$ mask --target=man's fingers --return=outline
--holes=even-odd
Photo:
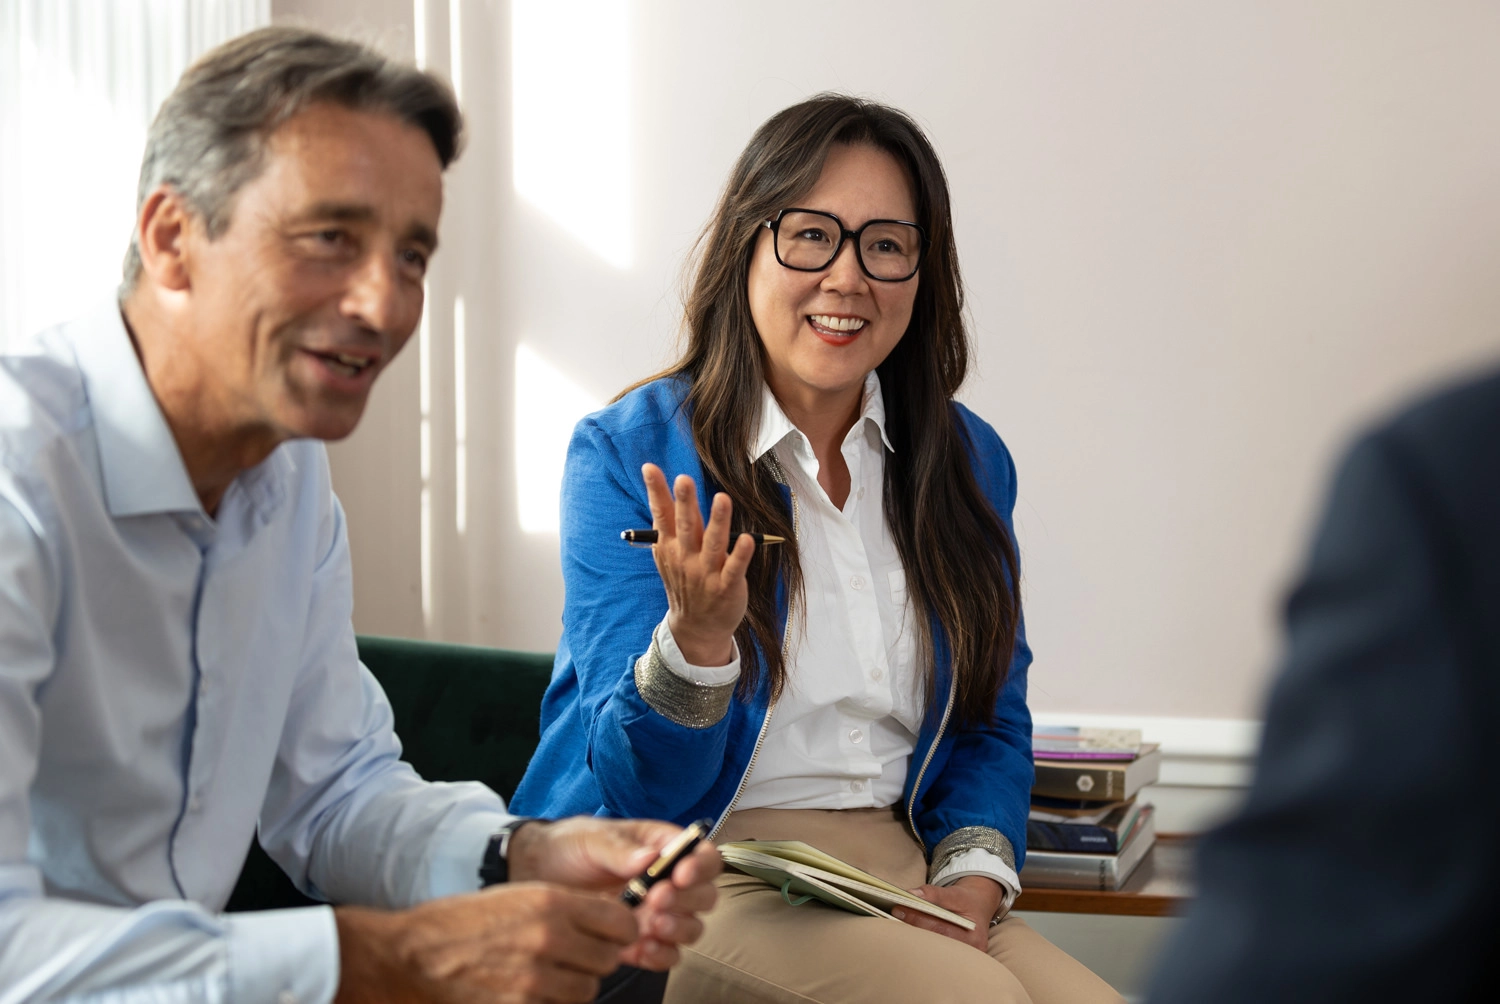
[[[648,502],[652,517],[653,525],[662,541],[675,535],[675,503],[664,474],[656,464],[647,463],[642,466],[642,475],[648,494]]]
[[[525,988],[538,999],[550,1002],[567,1002],[571,1004],[588,1004],[597,996],[601,977],[613,971],[614,966],[597,975],[562,966],[539,965],[535,972],[530,987]]]
[[[575,895],[569,901],[568,917],[574,927],[585,936],[614,945],[615,950],[634,941],[638,933],[636,921],[630,908],[611,898],[593,896]]]

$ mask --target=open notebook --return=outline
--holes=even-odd
[[[889,910],[894,907],[919,911],[969,930],[976,926],[972,920],[937,906],[909,892],[800,841],[763,841],[749,840],[721,844],[718,848],[726,864],[740,871],[763,880],[782,891],[783,898],[795,906],[814,898],[830,905],[856,913],[894,919]]]

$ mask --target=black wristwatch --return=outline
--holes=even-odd
[[[512,836],[522,825],[539,820],[529,817],[518,817],[506,823],[491,836],[486,847],[478,873],[482,886],[487,887],[508,881],[509,876],[508,855],[509,847]]]

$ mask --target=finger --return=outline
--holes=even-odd
[[[644,934],[665,943],[681,945],[694,943],[702,934],[704,927],[703,921],[695,916],[672,913],[656,913],[646,919]]]
[[[613,898],[576,894],[569,899],[568,920],[581,935],[592,939],[610,943],[617,949],[634,941],[638,935],[637,922],[630,908]]]
[[[653,938],[645,937],[624,951],[619,958],[622,964],[653,971],[665,971],[676,965],[680,958],[680,952],[676,946],[663,943]]]
[[[732,502],[725,493],[717,493],[713,498],[710,509],[710,520],[703,534],[703,553],[708,562],[708,569],[716,571],[724,564],[729,541],[732,512]]]
[[[735,542],[735,546],[726,559],[721,570],[721,577],[728,582],[733,582],[744,579],[751,559],[755,552],[754,538],[749,533],[741,533]]]
[[[538,967],[533,986],[537,999],[562,1004],[587,1004],[595,999],[598,993],[601,977],[613,971],[618,966],[612,965],[602,973],[582,972],[564,965],[549,965],[543,964]]]
[[[653,526],[658,532],[658,539],[662,540],[675,535],[675,521],[674,502],[664,474],[658,466],[652,463],[647,463],[642,465],[642,475],[647,491]]]
[[[681,474],[674,480],[676,535],[679,541],[690,552],[696,553],[702,547],[702,517],[698,506],[696,486],[692,478],[685,474]]]

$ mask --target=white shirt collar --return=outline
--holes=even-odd
[[[763,381],[759,425],[751,441],[750,458],[754,463],[794,431],[799,431],[787,416],[767,384]],[[886,431],[885,426],[886,415],[880,381],[873,369],[866,377],[862,392],[861,410],[855,424],[873,423],[888,451],[895,452]]]
[[[105,498],[112,516],[121,517],[159,512],[201,511],[201,503],[193,488],[175,440],[146,379],[116,303],[102,306],[66,328],[83,378],[98,444]]]
[[[121,517],[167,512],[203,512],[175,439],[146,378],[118,306],[112,299],[65,328],[83,378],[98,445],[105,500],[112,516]],[[231,489],[241,489],[264,518],[282,502],[283,481],[295,470],[295,462],[279,447],[262,463],[240,475]]]

